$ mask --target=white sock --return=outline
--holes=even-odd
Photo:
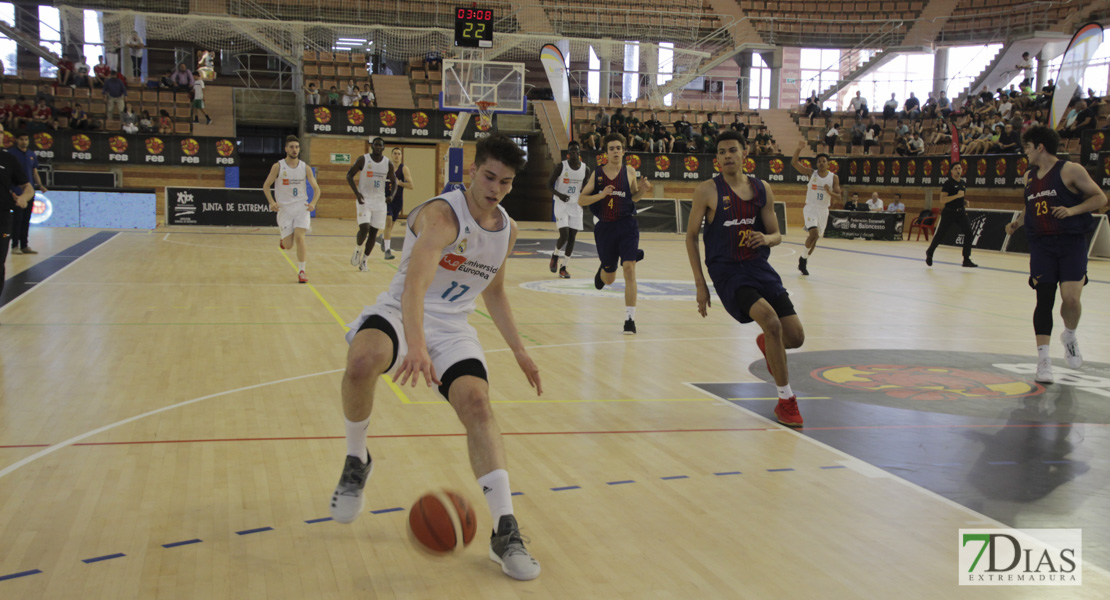
[[[626,315],[628,320],[634,320],[636,307],[634,306],[626,306]]]
[[[383,237],[381,241],[381,247],[383,252],[387,251],[390,248],[391,240]]]
[[[1049,345],[1042,345],[1037,347],[1038,357],[1038,362],[1046,362],[1050,361]]]
[[[794,393],[793,393],[790,385],[787,384],[783,386],[777,386],[777,390],[778,396],[780,400],[785,400],[794,397]]]
[[[305,269],[305,262],[298,262],[297,264],[299,271],[304,271]]]
[[[814,250],[815,250],[815,246],[811,248],[807,248],[806,251],[805,258],[809,258]]]
[[[364,421],[353,422],[344,418],[345,426],[345,433],[347,449],[347,455],[359,458],[365,462],[368,455],[366,447],[366,438],[370,417],[367,417]]]
[[[561,251],[558,247],[552,254],[552,258],[558,258],[561,252]]]
[[[1065,327],[1063,331],[1063,338],[1074,341],[1076,338],[1076,330],[1072,329],[1069,329]]]
[[[569,256],[564,254],[564,255],[559,258],[559,266],[565,268],[569,262]]]
[[[513,509],[508,474],[505,469],[497,469],[478,478],[478,482],[482,489],[492,517],[494,530],[498,526],[501,516],[508,514],[513,514]]]

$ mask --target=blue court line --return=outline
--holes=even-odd
[[[268,527],[264,527],[258,528],[245,530],[241,531],[237,531],[236,534],[241,536],[246,535],[268,531],[272,531],[274,528],[266,526]]]
[[[42,573],[42,571],[38,569],[32,569],[34,570],[25,571],[2,576],[0,576],[0,581],[9,580]]]
[[[127,556],[122,553],[116,553],[114,554],[106,555],[87,559],[83,559],[82,562],[89,564],[102,561],[107,560],[123,557]]]
[[[29,268],[13,275],[6,282],[3,292],[0,296],[0,308],[34,288],[36,284],[40,283],[105,242],[106,242],[118,233],[105,231],[96,233],[86,239],[42,260]]]
[[[743,473],[739,471],[731,471],[729,472],[718,472],[713,474],[716,476],[720,476],[739,475]]]
[[[166,544],[162,544],[164,548],[171,548],[199,543],[202,543],[202,540],[198,539],[191,539],[193,540],[188,540]]]
[[[783,472],[794,471],[794,469],[792,468],[779,468],[775,469],[766,469],[766,471],[771,472]]]
[[[369,512],[372,514],[382,514],[400,511],[402,511],[405,509],[402,507],[396,507],[392,508],[373,510]]]
[[[1045,464],[1069,464],[1073,461],[1067,460],[1043,460],[1042,463]]]
[[[680,475],[678,476],[670,476],[662,477],[659,479],[666,480],[687,479],[690,477],[684,475]]]
[[[330,521],[332,520],[332,517],[323,517],[325,518],[321,518],[309,520],[305,521],[306,524],[313,524]]]
[[[519,492],[513,492],[512,491],[511,496],[518,496],[525,495],[523,494],[525,493],[517,491]]]
[[[841,465],[836,465],[832,466],[823,466],[819,468],[827,470],[830,469],[842,469],[846,468],[845,466]]]
[[[1014,461],[988,461],[989,466],[990,465],[1017,465],[1018,463]]]
[[[898,259],[919,262],[924,264],[924,256],[918,258],[892,255],[875,252],[837,248],[822,246],[822,249],[827,250],[877,256],[885,258]],[[1029,271],[1023,270],[1005,269],[1001,268],[984,266],[980,265],[976,270],[986,270],[1027,275]],[[934,260],[934,264],[941,264],[959,266],[963,263]],[[1089,283],[1110,284],[1110,281],[1106,281],[1089,279]],[[804,243],[792,242],[782,242],[785,244],[804,246]],[[1022,256],[1022,253],[1002,253],[1018,256]],[[958,251],[960,247],[946,246]]]
[[[635,481],[633,480],[623,480],[619,481],[614,481],[606,482],[608,486],[609,485],[619,485],[624,484],[635,483]]]
[[[568,486],[551,488],[550,487],[551,491],[562,491],[580,489],[580,486],[574,485],[570,486]]]

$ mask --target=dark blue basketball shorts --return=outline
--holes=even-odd
[[[622,261],[636,261],[639,247],[639,231],[637,221],[633,218],[626,218],[615,221],[596,221],[594,227],[594,236],[596,249],[603,269],[607,272],[615,272]]]
[[[1088,244],[1084,235],[1050,235],[1046,236],[1033,236],[1029,238],[1030,254],[1030,286],[1035,288],[1038,283],[1057,284],[1061,282],[1086,281]]]
[[[749,313],[751,307],[761,299],[765,299],[780,318],[795,315],[796,311],[777,273],[764,258],[748,261],[729,263],[716,263],[709,265],[708,270],[715,289],[727,312],[740,323],[748,323],[754,320]]]
[[[387,203],[387,215],[395,220],[399,219],[403,208],[403,198],[399,195]]]

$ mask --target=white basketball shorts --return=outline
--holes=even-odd
[[[434,373],[441,378],[448,368],[466,359],[476,359],[486,366],[483,350],[478,341],[476,330],[467,322],[465,314],[442,316],[429,312],[425,312],[424,319],[425,337],[428,351],[433,363]],[[408,349],[404,331],[401,310],[393,304],[380,303],[366,307],[358,317],[347,325],[350,329],[346,335],[348,343],[352,342],[362,324],[372,315],[377,315],[383,318],[393,327],[398,338],[397,359],[387,373],[392,377],[407,354]]]
[[[307,232],[311,230],[311,217],[306,205],[302,203],[298,203],[280,206],[277,215],[277,223],[280,231],[280,235],[283,240],[294,234],[295,229],[303,229]]]
[[[827,225],[829,213],[829,209],[825,208],[814,207],[806,204],[803,208],[804,227],[807,231],[815,227],[818,229],[819,236],[823,236]]]
[[[564,202],[557,198],[553,199],[555,220],[558,228],[569,228],[580,231],[583,229],[583,214],[582,207],[573,201]]]

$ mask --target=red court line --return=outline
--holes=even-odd
[[[1021,428],[1054,428],[1071,427],[1076,425],[1100,427],[1110,426],[1110,424],[1086,423],[1048,423],[1044,424],[1010,424],[1002,425],[980,424],[956,425],[876,425],[821,427],[805,427],[801,432],[818,431],[885,429],[994,429]],[[740,428],[672,429],[644,430],[561,431],[537,432],[502,432],[503,436],[578,435],[677,433],[741,432],[778,431],[775,427]],[[144,440],[109,442],[89,442],[72,444],[76,446],[105,446],[228,442],[287,441],[299,441],[344,439],[344,436],[305,436],[301,437],[220,438],[206,439],[163,440]],[[368,439],[455,437],[465,437],[465,432],[453,433],[370,435]],[[49,444],[27,444],[23,445],[0,445],[0,449],[34,448],[49,447]]]

